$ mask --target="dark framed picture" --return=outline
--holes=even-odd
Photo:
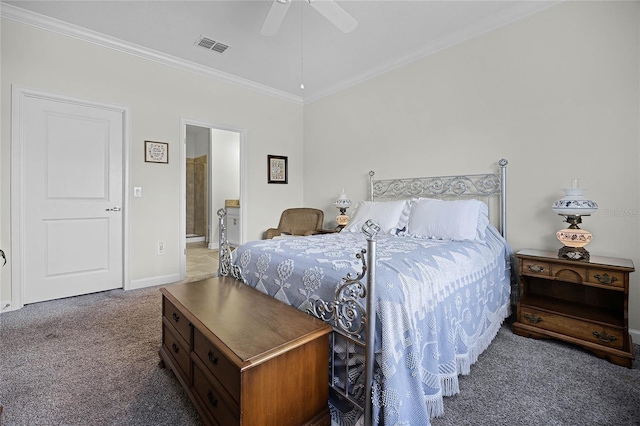
[[[159,163],[163,163],[167,164],[169,161],[168,153],[169,154],[169,143],[150,141],[145,141],[145,162]]]
[[[268,155],[268,183],[273,183],[288,184],[288,157],[284,156]]]

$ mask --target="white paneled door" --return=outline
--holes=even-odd
[[[92,105],[40,97],[25,97],[22,107],[23,235],[22,242],[23,252],[23,303],[31,303],[123,287],[123,113],[119,111]]]

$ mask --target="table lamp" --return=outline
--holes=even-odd
[[[340,214],[336,217],[336,221],[341,229],[348,224],[349,218],[346,214],[346,210],[352,205],[351,201],[346,195],[343,188],[338,199],[333,204],[340,210]]]
[[[592,235],[589,231],[579,228],[578,224],[582,223],[582,216],[589,216],[599,208],[596,202],[584,198],[583,193],[585,189],[579,187],[579,180],[573,178],[571,188],[562,188],[565,195],[563,198],[554,202],[552,206],[552,210],[565,218],[565,222],[569,223],[569,227],[558,231],[556,235],[559,241],[563,243],[563,247],[558,252],[558,257],[574,260],[589,260],[589,252],[584,248],[592,239]]]

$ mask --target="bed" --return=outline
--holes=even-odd
[[[339,425],[367,424],[392,425],[399,424],[428,425],[431,418],[444,414],[443,397],[459,393],[458,374],[469,374],[471,366],[492,341],[510,311],[515,284],[511,272],[512,253],[506,240],[506,160],[499,160],[499,173],[419,178],[378,180],[370,171],[370,199],[359,203],[349,224],[340,233],[249,242],[238,247],[232,254],[225,236],[224,210],[220,211],[220,275],[230,275],[275,298],[329,322],[333,327],[329,383],[333,390],[330,405],[333,423]]]

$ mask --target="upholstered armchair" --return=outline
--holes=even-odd
[[[293,235],[302,236],[333,232],[333,231],[322,229],[324,218],[324,214],[322,210],[311,208],[291,208],[283,211],[280,218],[279,224],[277,228],[270,228],[266,230],[265,238],[270,239],[277,236],[288,235]]]

